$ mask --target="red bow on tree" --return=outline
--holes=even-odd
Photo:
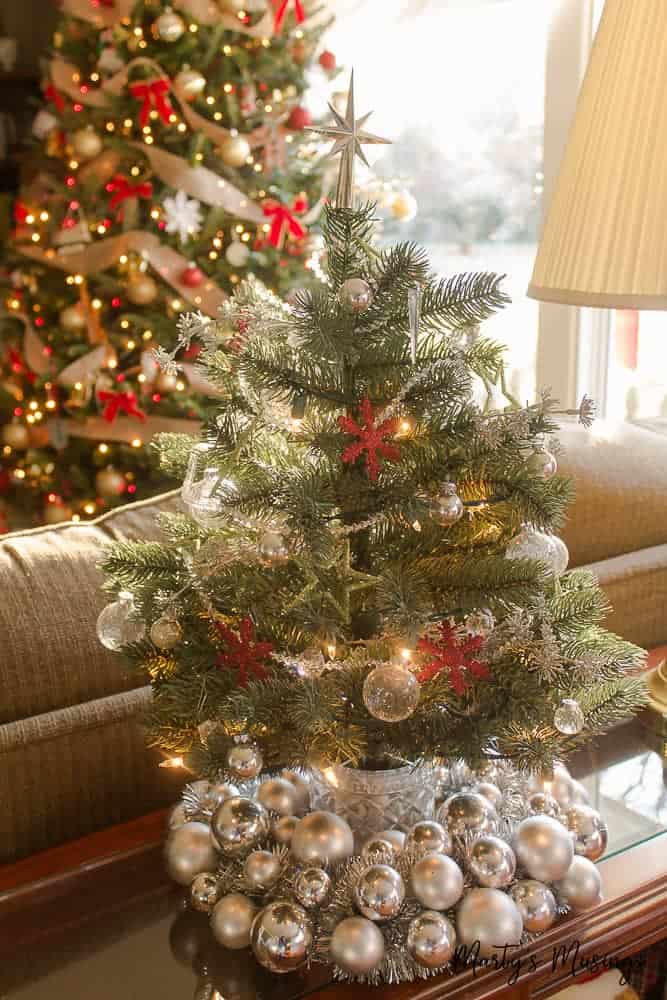
[[[106,191],[113,194],[109,204],[112,211],[119,208],[117,219],[122,222],[124,212],[121,204],[128,199],[135,198],[150,198],[153,193],[153,188],[151,182],[145,182],[137,184],[133,184],[126,178],[121,175],[116,175],[106,186]]]
[[[65,103],[63,98],[53,83],[49,83],[43,92],[46,99],[52,102],[59,113],[63,113],[65,108]]]
[[[130,391],[126,392],[116,392],[103,390],[98,393],[98,400],[106,405],[103,411],[103,418],[111,424],[121,412],[132,417],[136,417],[142,421],[146,421],[146,415],[137,405],[137,397],[135,393]]]
[[[444,670],[448,671],[450,684],[455,693],[461,696],[472,683],[471,676],[478,679],[491,677],[489,668],[475,656],[483,646],[484,640],[479,636],[461,636],[455,627],[446,622],[438,624],[439,639],[421,638],[417,644],[417,650],[434,658],[425,665],[417,676],[420,682],[430,681]]]
[[[289,0],[277,0],[274,26],[274,31],[276,34],[280,32],[284,21],[286,17],[289,5]],[[295,0],[294,6],[296,23],[301,25],[305,20],[305,11],[303,5],[302,0]]]
[[[394,419],[385,420],[376,428],[374,410],[369,399],[365,397],[359,408],[362,421],[362,426],[350,416],[339,416],[338,422],[341,429],[347,433],[355,436],[359,439],[346,447],[341,456],[343,463],[352,464],[365,452],[369,478],[373,481],[377,480],[380,471],[381,457],[389,461],[397,461],[400,456],[399,448],[386,443],[385,439],[397,431],[398,421]]]
[[[264,661],[270,656],[273,650],[272,644],[268,642],[255,642],[255,631],[253,623],[249,617],[245,617],[241,622],[237,633],[222,622],[215,622],[215,628],[225,645],[224,649],[219,652],[216,662],[218,666],[238,670],[238,682],[240,687],[246,687],[251,677],[259,680],[263,679],[269,674]]]
[[[19,199],[17,199],[14,204],[13,213],[14,220],[17,225],[23,225],[27,223],[27,218],[31,213],[27,205]]]
[[[268,239],[270,244],[277,248],[281,247],[287,235],[300,239],[306,235],[307,230],[299,220],[295,217],[294,213],[303,213],[308,207],[308,202],[304,195],[296,198],[291,209],[279,202],[271,200],[264,203],[263,208],[264,215],[272,220]]]
[[[140,123],[144,128],[148,123],[151,110],[155,109],[165,124],[170,124],[170,116],[175,112],[167,97],[170,90],[170,81],[164,77],[150,82],[134,83],[130,88],[130,92],[135,99],[144,101],[140,112]]]
[[[9,348],[9,358],[12,371],[18,374],[23,374],[32,385],[36,381],[37,375],[27,367],[19,351],[14,348]]]

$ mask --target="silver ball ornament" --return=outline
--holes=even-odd
[[[269,811],[282,816],[295,815],[297,802],[297,794],[295,788],[287,779],[279,777],[265,781],[261,784],[257,792],[257,800]]]
[[[254,903],[245,896],[239,893],[233,893],[224,897],[217,903],[212,912],[210,924],[213,936],[218,943],[227,949],[236,950],[245,948],[249,946],[251,928],[258,911]]]
[[[552,557],[551,564],[553,572],[556,577],[562,576],[568,568],[570,557],[569,551],[565,543],[559,536],[553,534],[549,536],[552,549]]]
[[[237,787],[231,783],[223,782],[224,783],[210,784],[200,795],[199,800],[201,804],[201,808],[206,812],[211,813],[228,798],[231,798],[240,794]]]
[[[135,305],[148,305],[155,301],[158,295],[158,286],[154,279],[148,274],[140,274],[129,281],[126,291],[128,299]]]
[[[516,858],[513,850],[506,842],[497,836],[485,835],[476,839],[469,850],[468,865],[471,873],[482,886],[490,888],[501,888],[510,884],[514,877],[516,869]]]
[[[292,853],[297,860],[305,864],[317,864],[324,865],[341,861],[350,856],[354,850],[354,838],[351,828],[345,820],[333,813],[325,811],[317,811],[307,815],[296,824],[291,843]]]
[[[250,255],[250,248],[244,243],[238,240],[234,240],[228,246],[225,252],[226,261],[233,267],[238,268],[244,267],[248,262]]]
[[[170,878],[180,885],[190,886],[198,874],[214,870],[217,866],[218,858],[208,825],[204,823],[193,821],[184,824],[170,832],[165,845],[165,860],[167,872]]]
[[[192,908],[200,912],[211,913],[213,908],[218,901],[220,897],[219,881],[217,875],[209,872],[204,872],[197,875],[194,879],[191,885],[190,896],[190,903]]]
[[[171,650],[182,640],[183,632],[181,625],[176,619],[167,616],[163,616],[151,625],[150,636],[151,640],[159,649],[166,650]]]
[[[518,862],[533,879],[544,882],[551,882],[564,876],[571,864],[574,855],[573,837],[561,823],[546,815],[536,815],[524,819],[519,825],[515,833],[513,846]]]
[[[365,858],[370,858],[376,855],[380,854],[392,859],[395,857],[397,852],[395,846],[389,840],[378,835],[372,835],[363,844],[361,850],[361,856]]]
[[[256,959],[264,967],[275,973],[284,974],[300,967],[307,960],[313,939],[313,930],[311,921],[306,911],[300,905],[287,901],[278,900],[268,905],[255,918],[251,931],[251,946]]]
[[[250,780],[256,778],[261,772],[263,765],[263,757],[258,746],[251,743],[239,743],[229,748],[226,757],[227,769],[239,780]]]
[[[307,909],[318,908],[326,903],[332,890],[332,879],[325,870],[315,867],[309,867],[302,870],[298,875],[295,881],[295,894],[299,903]]]
[[[95,487],[98,494],[104,498],[111,499],[120,496],[126,490],[127,482],[124,475],[113,467],[109,466],[97,472],[95,479]]]
[[[545,448],[537,448],[530,456],[528,460],[528,465],[531,472],[538,477],[545,479],[549,479],[556,475],[558,467],[556,457],[549,451]]]
[[[430,517],[443,527],[448,527],[459,521],[463,515],[465,506],[456,492],[456,488],[454,484],[443,484],[440,494],[430,502]]]
[[[85,314],[79,304],[75,304],[64,308],[59,315],[59,325],[66,331],[73,334],[81,332],[87,328],[87,322]]]
[[[556,764],[553,773],[553,779],[547,788],[563,809],[567,809],[573,803],[574,789],[573,780],[566,767],[561,764]]]
[[[599,813],[589,805],[573,804],[565,815],[565,823],[574,836],[574,844],[575,854],[583,856],[594,862],[602,857],[607,847],[608,841],[608,830]]]
[[[576,854],[564,877],[555,883],[555,888],[564,901],[576,912],[590,908],[601,901],[601,877],[598,869],[594,863],[587,858]]]
[[[271,851],[264,850],[252,851],[245,860],[244,871],[247,881],[256,889],[266,889],[274,885],[281,875],[282,865],[279,857]]]
[[[248,798],[237,796],[225,800],[214,812],[211,821],[211,832],[215,842],[223,853],[230,856],[239,855],[255,846],[269,834],[270,824],[268,813],[260,803]]]
[[[358,278],[349,278],[341,286],[338,294],[338,298],[341,305],[345,310],[355,315],[363,313],[369,308],[373,300],[373,295],[371,287],[364,279]]]
[[[188,819],[185,813],[185,809],[183,803],[178,803],[169,811],[167,822],[167,829],[171,831],[177,829],[187,823]]]
[[[354,897],[356,906],[361,914],[372,921],[379,922],[393,918],[400,912],[405,896],[405,886],[400,873],[388,865],[384,864],[372,864],[362,872],[354,889]]]
[[[545,885],[537,880],[527,879],[518,881],[510,888],[510,895],[516,904],[520,912],[525,930],[532,933],[539,933],[548,930],[556,921],[558,914],[557,904],[553,892]]]
[[[295,813],[304,814],[310,810],[311,802],[311,785],[309,781],[296,771],[286,770],[282,770],[280,777],[286,780],[293,786],[296,795],[295,804]]]
[[[462,836],[468,833],[480,834],[489,832],[497,820],[497,813],[491,802],[482,795],[476,792],[459,792],[448,797],[440,808],[438,815],[438,820],[448,827],[450,833],[456,836]]]
[[[407,951],[417,964],[432,971],[445,965],[453,955],[456,944],[456,933],[453,924],[439,912],[428,910],[415,917],[409,924],[406,942]]]
[[[437,852],[444,854],[450,854],[452,849],[452,840],[449,832],[440,822],[424,820],[415,824],[407,833],[404,846],[404,850],[418,853]]]
[[[422,906],[432,910],[444,910],[456,904],[463,894],[464,880],[461,870],[454,860],[446,855],[432,852],[419,859],[414,865],[410,873],[410,887],[413,894]]]
[[[274,821],[272,825],[272,834],[277,843],[288,846],[291,844],[295,829],[299,821],[299,817],[295,816],[283,816]]]
[[[341,921],[335,928],[332,934],[330,944],[330,955],[333,962],[349,976],[362,976],[377,968],[385,958],[385,944],[383,935],[375,923],[363,917],[348,917]]]
[[[505,946],[516,946],[520,943],[523,930],[523,923],[519,909],[509,895],[499,890],[491,888],[477,888],[467,893],[457,910],[456,927],[459,942],[470,949],[479,941],[479,953],[482,958],[490,958],[503,953]]]
[[[497,811],[502,806],[503,798],[501,790],[491,781],[480,781],[475,785],[473,790],[479,794],[483,795],[494,807]]]
[[[154,22],[152,28],[152,32],[155,39],[169,43],[175,43],[181,38],[186,29],[183,19],[168,7]]]
[[[583,730],[585,723],[585,716],[578,702],[574,699],[563,699],[560,705],[554,715],[554,725],[559,732],[565,735],[577,735]]]
[[[404,832],[396,829],[390,829],[388,830],[384,830],[375,835],[376,837],[387,841],[392,844],[396,852],[399,853],[403,851],[405,847],[406,835]]]
[[[175,88],[182,93],[188,102],[192,101],[206,89],[207,82],[206,77],[197,70],[186,69],[179,72],[174,79]]]
[[[418,704],[420,695],[420,686],[415,675],[403,666],[385,663],[374,668],[366,677],[363,687],[363,701],[370,714],[375,718],[387,722],[398,722],[410,717],[414,712]]]
[[[560,806],[554,797],[547,792],[535,792],[529,796],[528,804],[531,814],[536,815],[547,815],[553,818],[560,820],[562,814]]]

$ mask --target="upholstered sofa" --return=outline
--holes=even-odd
[[[6,536],[0,543],[0,794],[3,818],[0,828],[0,862],[6,862],[174,801],[183,772],[158,768],[158,758],[144,744],[139,718],[150,697],[149,688],[124,667],[122,658],[103,649],[95,638],[95,620],[105,601],[97,563],[102,546],[111,539],[157,538],[156,513],[179,503],[174,492],[153,501],[128,506],[91,524],[58,526]],[[598,575],[614,607],[609,627],[649,649],[667,643],[667,438],[627,425],[611,431],[600,424],[591,432],[569,424],[562,429],[561,470],[575,478],[578,495],[563,535],[570,549],[572,566],[589,565]]]

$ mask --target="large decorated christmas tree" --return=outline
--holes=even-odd
[[[164,543],[117,544],[105,558],[112,589],[123,593],[99,617],[100,639],[127,654],[152,680],[151,739],[167,758],[185,764],[196,776],[173,820],[166,858],[173,878],[192,887],[192,905],[211,914],[213,935],[229,949],[251,945],[259,962],[275,972],[287,972],[310,957],[332,963],[341,977],[394,981],[452,968],[456,942],[487,957],[551,926],[561,911],[585,909],[599,901],[600,877],[593,863],[606,848],[605,826],[560,761],[643,704],[639,649],[604,630],[605,600],[589,572],[567,571],[568,551],[558,536],[573,486],[558,474],[553,437],[564,414],[547,395],[525,407],[506,397],[502,347],[480,335],[479,325],[506,302],[498,276],[483,273],[436,280],[422,251],[410,243],[379,251],[373,243],[374,207],[354,205],[353,167],[365,144],[379,141],[356,116],[352,91],[346,110],[328,130],[343,158],[335,201],[325,214],[327,282],[285,303],[252,281],[242,284],[218,323],[196,315],[180,322],[183,350],[198,336],[205,345],[197,363],[222,400],[202,442],[169,434],[160,440],[164,471],[182,475],[185,513],[163,516]],[[587,425],[593,416],[586,398],[577,415]]]
[[[192,307],[213,318],[227,295],[251,273],[281,295],[312,280],[312,236],[326,191],[316,142],[303,129],[312,120],[304,102],[308,69],[314,62],[325,78],[335,75],[335,58],[319,44],[327,20],[325,3],[222,0],[65,0],[44,84],[44,103],[34,122],[35,146],[26,183],[17,201],[0,356],[1,492],[16,515],[13,524],[92,517],[112,505],[153,493],[163,486],[144,446],[156,431],[168,427],[195,431],[206,410],[205,387],[193,369],[195,347],[187,355],[178,377],[158,370],[150,355],[153,346],[173,347],[176,316]]]

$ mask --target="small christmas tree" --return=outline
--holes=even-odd
[[[313,139],[303,131],[311,116],[303,103],[307,74],[327,22],[324,4],[262,0],[205,2],[149,0],[65,0],[34,131],[37,142],[27,182],[17,201],[9,267],[11,278],[0,358],[0,437],[2,446],[0,484],[18,523],[94,516],[109,506],[158,491],[164,483],[150,466],[145,445],[159,427],[196,429],[208,406],[193,368],[196,347],[183,355],[179,377],[158,370],[151,357],[152,346],[173,347],[176,316],[192,306],[210,317],[243,278],[252,273],[281,295],[310,279],[311,231],[320,212],[324,178]],[[335,75],[332,53],[318,51],[323,74]]]

